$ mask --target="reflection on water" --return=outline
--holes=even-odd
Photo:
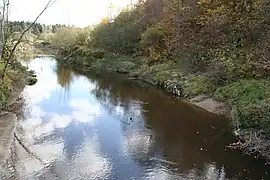
[[[228,128],[229,123],[227,119],[213,115],[180,101],[171,100],[167,95],[144,84],[128,80],[116,74],[91,74],[87,77],[76,74],[69,69],[64,68],[52,59],[47,57],[34,59],[29,65],[31,69],[37,70],[38,80],[36,85],[26,88],[24,94],[27,104],[24,111],[24,117],[20,123],[17,132],[29,149],[41,158],[41,162],[26,153],[20,146],[16,144],[16,161],[14,171],[19,179],[121,179],[159,179],[163,180],[182,179],[267,179],[269,167],[265,166],[263,161],[257,160],[250,156],[244,156],[239,152],[226,149],[226,146],[234,141],[233,137]]]

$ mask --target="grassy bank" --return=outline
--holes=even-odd
[[[23,66],[19,63],[15,63],[17,64],[12,68],[8,68],[8,69],[4,77],[1,81],[0,88],[0,112],[7,108],[8,103],[11,99],[9,98],[17,98],[15,97],[11,97],[13,96],[13,92],[22,91],[23,87],[27,85],[32,85],[36,83],[38,81],[37,80],[33,71],[28,71],[26,67]],[[0,65],[0,72],[1,72],[4,66],[1,62]],[[19,92],[18,96],[20,94]]]
[[[126,74],[134,79],[139,79],[158,87],[164,89],[170,93],[178,96],[191,98],[192,97],[203,94],[211,95],[215,89],[215,82],[209,77],[197,74],[182,73],[179,67],[173,61],[160,64],[151,65],[147,65],[147,61],[146,57],[137,57],[118,55],[109,53],[104,55],[102,58],[97,58],[96,55],[91,55],[85,56],[85,53],[81,54],[74,51],[67,56],[62,56],[66,54],[59,55],[57,59],[80,71],[85,72],[92,70],[104,70],[113,71],[121,73]],[[76,60],[80,58],[80,61]]]

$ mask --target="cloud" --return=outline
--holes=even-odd
[[[72,114],[73,119],[76,121],[86,123],[93,122],[99,115],[100,117],[101,112],[101,108],[99,104],[90,104],[88,100],[84,99],[72,99],[70,103],[70,107],[73,109]]]
[[[70,24],[78,26],[86,26],[92,24],[98,23],[102,18],[107,17],[108,13],[108,6],[111,1],[114,5],[114,14],[117,9],[121,9],[127,5],[131,0],[99,0],[98,2],[89,0],[59,0],[43,14],[39,20],[39,22],[49,24]],[[11,9],[10,20],[24,20],[33,21],[35,18],[44,7],[48,0],[11,0]],[[31,5],[31,11],[25,11],[25,9],[29,9]],[[133,0],[134,3],[137,0]]]
[[[107,179],[112,172],[112,165],[109,159],[107,158],[101,153],[97,143],[98,141],[96,137],[94,135],[91,140],[89,139],[87,140],[74,159],[70,164],[72,165],[68,168],[70,168],[67,172],[67,176],[72,178],[73,179],[82,178],[93,179]]]
[[[48,134],[52,133],[55,129],[55,125],[51,122],[45,124],[43,124],[34,129],[32,136],[35,138],[37,138],[44,134]],[[29,132],[28,132],[29,134],[31,133]]]
[[[24,91],[24,96],[29,97],[28,100],[30,105],[34,105],[39,103],[44,100],[49,99],[51,92],[59,87],[56,77],[53,72],[51,65],[52,65],[52,62],[41,58],[42,59],[36,59],[31,62],[29,67],[30,69],[34,69],[37,73],[38,79],[37,83],[33,86],[27,86]]]
[[[76,121],[84,123],[91,122],[93,122],[94,118],[95,117],[85,112],[81,111],[73,111],[72,114],[72,116],[75,120]]]
[[[53,123],[55,128],[63,128],[67,127],[72,120],[72,117],[69,115],[61,115],[55,114],[55,116],[54,114],[50,120],[51,123]]]
[[[90,104],[88,100],[86,99],[72,99],[70,103],[70,105],[73,109],[81,111],[86,112],[89,114],[96,114],[96,115],[100,114],[100,113],[101,110],[100,105],[96,104]]]
[[[146,157],[155,141],[153,139],[152,140],[149,133],[145,132],[138,132],[136,128],[133,130],[134,129],[129,129],[125,138],[124,139],[122,146],[122,151],[125,155],[129,156],[130,154],[135,155],[137,156],[135,157]]]

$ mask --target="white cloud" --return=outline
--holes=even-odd
[[[33,133],[33,137],[36,137],[37,138],[44,134],[48,134],[52,133],[55,129],[55,127],[53,123],[50,122],[42,125],[41,125],[34,129]],[[28,132],[29,134],[31,133],[29,132]]]
[[[35,105],[31,108],[30,113],[31,117],[34,118],[39,118],[45,115],[47,113],[42,109],[41,108],[41,107],[37,105]]]
[[[72,114],[73,120],[77,121],[75,122],[89,123],[93,123],[96,119],[101,113],[101,108],[99,104],[90,104],[88,100],[84,99],[73,99],[72,101],[71,99],[70,105],[72,108],[73,109]]]
[[[75,120],[76,121],[84,123],[91,122],[94,120],[94,116],[92,116],[85,112],[79,111],[73,111],[72,114],[72,116]]]
[[[70,122],[72,121],[72,117],[69,115],[61,115],[55,114],[57,115],[53,115],[50,121],[52,123],[53,123],[55,128],[63,128],[67,127]]]
[[[43,161],[44,162],[48,163],[52,162],[57,159],[57,160],[64,159],[63,148],[64,150],[64,144],[63,142],[55,141],[50,141],[45,143],[34,145],[30,147],[32,151],[37,153],[39,158],[40,157]]]
[[[154,142],[153,138],[152,140],[149,133],[145,132],[137,132],[137,131],[136,127],[135,129],[130,129],[128,130],[122,145],[122,150],[125,156],[126,155],[133,154],[137,154],[139,158],[140,157],[143,157],[147,155],[147,154],[150,150]]]
[[[24,129],[25,130],[29,131],[34,129],[41,125],[42,121],[40,118],[36,118],[30,117],[32,118],[29,118],[22,123],[22,125]]]
[[[111,173],[112,167],[110,160],[103,156],[98,147],[97,141],[98,142],[96,137],[92,137],[92,140],[90,140],[86,141],[84,145],[80,150],[71,164],[69,171],[67,171],[67,176],[72,178],[75,179],[80,178],[78,179],[84,178],[91,179],[107,179]]]
[[[29,67],[30,69],[34,69],[37,74],[38,78],[38,79],[37,83],[33,86],[27,86],[24,91],[25,95],[30,97],[32,98],[28,98],[29,100],[29,106],[37,104],[46,99],[49,99],[50,96],[52,91],[58,88],[57,80],[53,72],[51,65],[52,65],[51,61],[45,60],[41,58],[42,59],[36,59],[32,61]]]
[[[79,117],[79,114],[80,113],[83,115],[80,115],[82,118],[84,115],[93,116],[99,116],[101,113],[101,108],[99,104],[90,104],[88,100],[86,99],[72,99],[70,103],[70,105],[73,109],[73,113],[72,114],[76,116],[74,117]]]
[[[49,24],[54,24],[58,23],[65,24],[72,24],[78,26],[86,26],[92,24],[98,23],[101,19],[107,16],[109,3],[112,2],[115,6],[113,13],[116,13],[117,9],[121,9],[131,2],[130,0],[101,0],[97,1],[91,0],[58,0],[58,2],[56,3],[41,16],[39,22]],[[11,0],[11,13],[10,18],[13,20],[24,20],[33,21],[35,18],[43,8],[48,1],[49,0]],[[134,3],[137,0],[133,0]]]

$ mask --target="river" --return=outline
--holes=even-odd
[[[9,166],[13,179],[28,180],[32,179],[87,180],[138,180],[167,180],[190,179],[206,180],[245,179],[270,179],[269,168],[263,160],[259,160],[249,155],[244,155],[240,152],[225,147],[236,141],[229,127],[230,121],[224,117],[217,116],[168,95],[150,86],[113,73],[105,73],[101,74],[91,73],[86,77],[61,66],[51,57],[38,57],[30,62],[28,66],[37,72],[38,81],[36,85],[26,87],[23,93],[25,104],[16,132],[24,147],[16,141],[13,148],[12,160]]]

